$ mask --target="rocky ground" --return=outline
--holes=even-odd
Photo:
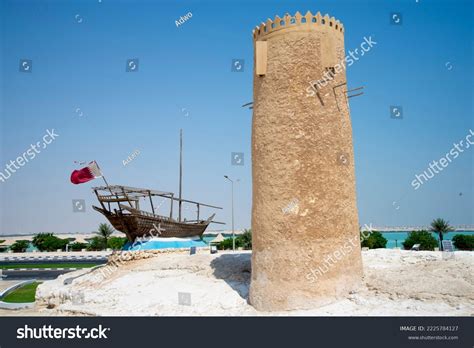
[[[474,316],[474,252],[455,252],[453,258],[443,258],[441,252],[418,252],[387,249],[363,251],[364,273],[363,285],[359,291],[329,305],[309,310],[272,313],[259,312],[247,303],[250,275],[250,252],[187,255],[182,253],[147,254],[144,260],[142,254],[119,263],[118,267],[112,265],[94,270],[81,270],[61,276],[56,280],[44,282],[38,289],[35,315],[105,315],[130,316],[221,315],[225,316],[248,315],[273,315],[350,316]],[[77,278],[70,285],[64,285],[64,280],[88,272],[89,273]],[[19,310],[15,315],[23,315]]]

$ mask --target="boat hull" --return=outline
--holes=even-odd
[[[209,225],[210,221],[203,221],[194,223],[178,222],[164,217],[141,215],[143,214],[128,214],[121,212],[112,213],[94,206],[93,208],[104,215],[115,229],[126,234],[127,238],[132,242],[138,237],[160,237],[164,238],[171,237],[175,237],[180,238],[201,236]]]

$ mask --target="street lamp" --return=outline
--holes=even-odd
[[[233,244],[232,242],[233,248],[233,252],[235,252],[235,240],[234,223],[234,191],[233,187],[234,181],[231,179],[226,175],[223,177],[225,178],[231,182],[232,192],[232,234]]]

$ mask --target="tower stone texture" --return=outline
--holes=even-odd
[[[253,236],[252,273],[249,300],[257,309],[266,311],[311,308],[327,304],[346,295],[360,285],[362,270],[358,218],[356,199],[351,122],[347,97],[344,44],[344,27],[340,22],[328,16],[314,15],[309,12],[303,16],[298,13],[267,21],[254,29],[254,101],[252,135],[252,162],[253,184],[252,228]]]

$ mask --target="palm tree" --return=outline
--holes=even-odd
[[[251,229],[244,229],[243,233],[240,237],[242,244],[243,249],[246,250],[251,250],[252,248],[252,234]]]
[[[113,234],[114,230],[111,226],[105,223],[101,223],[99,226],[98,230],[96,233],[98,236],[102,238],[104,242],[105,248],[107,248],[107,245],[109,237]]]
[[[454,228],[449,225],[449,222],[441,218],[437,218],[431,222],[431,230],[434,232],[438,233],[440,245],[440,250],[443,251],[443,247],[442,243],[443,239],[443,234],[454,230]]]

